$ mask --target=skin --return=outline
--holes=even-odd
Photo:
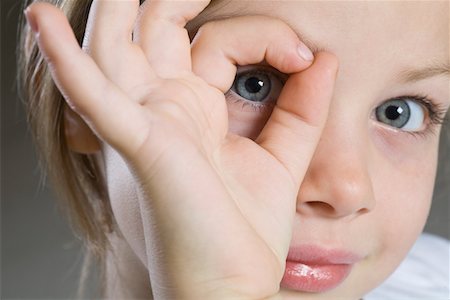
[[[216,3],[188,25],[193,32],[200,27],[191,47],[186,33],[178,25],[167,21],[172,14],[192,19],[207,5],[204,1],[175,6],[165,3],[144,6],[134,26],[138,1],[121,2],[94,1],[84,46],[90,58],[77,47],[63,16],[47,4],[33,5],[27,12],[28,21],[37,25],[39,46],[49,59],[55,80],[71,106],[83,119],[74,118],[69,143],[77,151],[101,149],[112,207],[122,237],[111,237],[116,255],[108,257],[108,288],[110,297],[146,297],[150,295],[148,273],[155,297],[211,298],[218,299],[222,297],[304,299],[358,299],[382,282],[401,262],[423,228],[431,201],[436,168],[439,126],[425,125],[418,131],[435,130],[424,135],[413,135],[378,122],[373,115],[374,109],[388,99],[406,95],[425,94],[446,110],[450,104],[447,75],[438,75],[407,82],[400,75],[404,69],[420,69],[433,62],[448,64],[448,3],[444,2],[248,2]],[[362,257],[346,280],[336,288],[325,293],[309,294],[278,289],[289,245],[314,244],[329,249],[348,249]],[[263,61],[290,76],[271,115],[248,109],[223,97],[233,83],[237,65],[255,64]],[[301,40],[314,50],[314,61],[303,60],[295,51]],[[80,143],[89,133],[82,120],[100,137],[101,143]],[[130,30],[134,30],[135,44],[127,43]],[[113,25],[107,17],[112,15],[118,20]],[[234,18],[219,20],[230,13]],[[164,17],[155,20],[156,13]]]

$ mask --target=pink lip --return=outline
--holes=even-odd
[[[353,265],[361,259],[361,257],[351,252],[337,249],[326,249],[316,246],[309,245],[307,246],[291,247],[288,254],[285,272],[281,283],[281,287],[294,290],[306,292],[322,292],[330,290],[336,287],[343,282],[350,273]]]

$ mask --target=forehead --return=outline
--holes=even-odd
[[[323,49],[335,53],[340,61],[340,75],[356,73],[361,76],[361,69],[371,69],[375,66],[391,66],[387,69],[378,69],[379,75],[385,77],[389,74],[397,73],[404,69],[417,68],[432,64],[448,65],[449,57],[449,3],[445,1],[305,1],[231,1],[215,0],[199,20],[200,24],[211,19],[245,15],[263,15],[272,16],[283,20],[291,26],[305,43],[313,50]]]

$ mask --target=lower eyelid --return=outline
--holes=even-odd
[[[421,129],[416,131],[406,131],[399,128],[393,127],[386,124],[380,122],[375,119],[377,118],[371,118],[372,125],[376,131],[379,135],[386,139],[405,142],[413,137],[413,141],[427,141],[431,137],[436,137],[438,132],[439,124],[434,124],[429,121],[425,121]]]
[[[272,110],[273,106],[274,106],[276,101],[272,99],[267,100],[264,102],[260,102],[250,101],[243,98],[238,95],[234,92],[234,91],[230,90],[225,94],[227,101],[232,103],[232,105],[241,110],[247,112],[265,113],[269,110]]]

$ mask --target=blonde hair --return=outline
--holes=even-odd
[[[51,77],[47,65],[27,24],[22,20],[20,43],[18,57],[19,82],[21,87],[22,97],[25,101],[28,121],[32,135],[36,144],[42,168],[53,184],[61,208],[68,217],[74,231],[83,240],[88,253],[85,263],[88,264],[90,254],[94,255],[100,267],[100,272],[103,276],[105,261],[105,255],[109,246],[107,234],[113,232],[113,216],[105,184],[99,164],[94,155],[84,155],[70,151],[65,139],[64,114],[66,103]],[[75,1],[59,0],[48,1],[61,9],[66,13],[80,46],[82,41],[92,0],[79,0]],[[31,4],[32,0],[28,0],[24,2],[25,7]]]
[[[102,274],[105,269],[105,263],[106,251],[110,249],[108,234],[114,232],[114,219],[106,187],[97,156],[80,154],[70,151],[65,139],[64,114],[66,103],[53,81],[44,59],[38,48],[32,33],[26,23],[22,20],[20,45],[18,61],[19,65],[19,77],[25,102],[30,128],[38,150],[42,166],[56,190],[60,204],[69,218],[72,227],[85,243],[88,253],[92,253],[97,260]],[[92,0],[79,0],[75,1],[61,0],[46,0],[65,11],[79,43],[81,46]],[[441,152],[449,153],[450,142],[450,131],[447,127],[441,137],[441,142],[445,139],[445,145],[441,145]],[[440,167],[443,172],[445,180],[441,180],[444,187],[450,175],[450,163],[446,164],[442,170],[442,161]],[[24,7],[29,5],[34,0],[25,0]],[[448,157],[441,156],[441,160],[448,160]]]

